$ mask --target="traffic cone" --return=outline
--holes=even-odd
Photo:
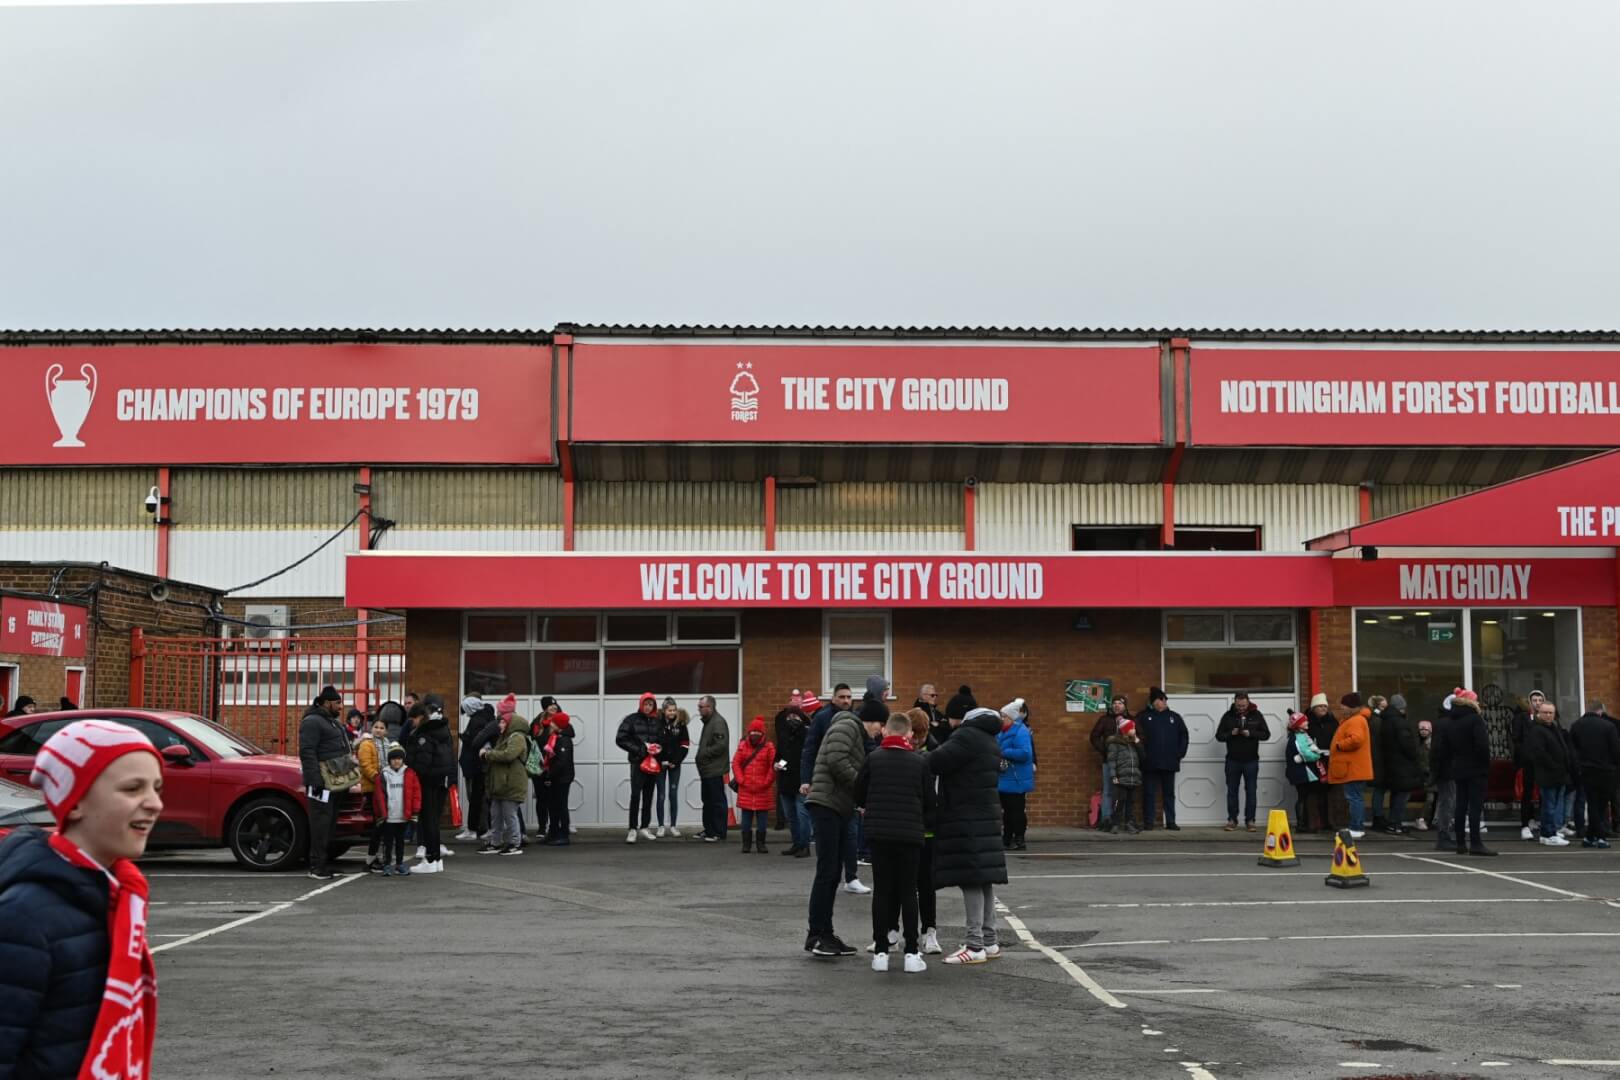
[[[1350,888],[1370,885],[1370,880],[1364,872],[1355,844],[1348,830],[1341,830],[1336,833],[1332,867],[1325,879],[1325,884],[1339,888]]]
[[[1257,861],[1260,866],[1271,867],[1299,866],[1299,860],[1295,852],[1286,811],[1281,809],[1271,809],[1268,816],[1267,831],[1262,854]]]

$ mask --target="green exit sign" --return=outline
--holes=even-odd
[[[1430,642],[1448,642],[1455,639],[1455,625],[1430,625],[1428,629]]]

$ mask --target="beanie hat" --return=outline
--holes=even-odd
[[[1298,731],[1307,727],[1310,719],[1304,714],[1296,712],[1290,712],[1287,728],[1291,731]]]
[[[14,710],[19,712],[27,707],[37,705],[36,700],[30,696],[26,695],[19,695],[15,700],[13,707]]]
[[[1019,697],[1010,702],[1002,707],[1000,711],[1002,714],[1014,719],[1019,719],[1023,717],[1025,713],[1025,699]]]
[[[396,757],[402,760],[407,756],[403,748],[398,742],[391,742],[388,747],[387,754],[387,758],[391,761]]]
[[[767,724],[763,716],[756,716],[749,724],[747,728],[747,733],[751,734],[755,732],[765,734]]]
[[[542,712],[548,710],[553,706],[558,704],[554,696],[546,695],[541,697],[540,704]]]
[[[423,697],[419,703],[430,718],[435,714],[443,714],[444,705],[442,696],[436,693],[429,693]]]
[[[322,688],[315,700],[317,702],[336,701],[341,702],[342,696],[333,685],[328,684]]]
[[[977,703],[969,686],[964,684],[960,686],[958,691],[947,703],[946,714],[949,719],[964,719],[968,712],[978,707]]]
[[[1327,707],[1329,704],[1326,694],[1322,692],[1317,692],[1310,700],[1309,707],[1314,708],[1318,706]]]
[[[821,707],[821,703],[813,691],[806,691],[801,697],[799,708],[808,715],[818,711]]]
[[[1353,710],[1362,708],[1362,701],[1358,693],[1351,692],[1342,696],[1340,700],[1340,705]]]
[[[136,729],[117,722],[89,719],[67,724],[45,741],[35,758],[29,782],[41,791],[60,828],[64,827],[69,813],[81,802],[96,780],[112,762],[128,753],[145,751],[162,763],[162,758],[152,743]]]
[[[1453,700],[1458,701],[1465,701],[1477,705],[1478,701],[1478,696],[1476,692],[1470,689],[1458,687],[1454,690],[1452,696]]]
[[[862,723],[886,723],[889,716],[889,710],[883,702],[874,698],[864,698],[858,705],[856,711]]]
[[[1153,702],[1163,700],[1167,702],[1167,696],[1164,690],[1158,687],[1151,687],[1149,694],[1149,700],[1150,704]]]
[[[1398,693],[1391,696],[1389,700],[1390,707],[1399,712],[1406,712],[1408,705],[1406,698],[1402,695]]]
[[[1530,692],[1529,697],[1539,697],[1546,701],[1546,696],[1542,690],[1537,687]]]
[[[1118,733],[1122,736],[1128,736],[1134,733],[1137,725],[1134,720],[1128,718],[1119,722],[1118,729]]]
[[[505,718],[514,714],[516,709],[516,698],[514,693],[508,693],[498,704],[496,710],[498,716]]]

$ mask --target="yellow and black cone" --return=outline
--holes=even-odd
[[[1279,809],[1272,809],[1269,813],[1264,847],[1258,862],[1260,866],[1275,867],[1299,866],[1299,860],[1295,852],[1286,811]]]
[[[1370,880],[1365,873],[1353,839],[1347,829],[1336,832],[1332,866],[1324,881],[1326,885],[1339,888],[1350,888],[1370,885]]]

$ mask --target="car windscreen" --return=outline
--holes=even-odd
[[[45,826],[54,824],[53,816],[45,804],[41,793],[34,789],[0,779],[0,827],[13,827],[25,825],[36,825]]]
[[[165,717],[166,722],[188,739],[201,745],[218,758],[235,758],[262,755],[265,751],[249,741],[206,719],[192,715],[170,715]]]

